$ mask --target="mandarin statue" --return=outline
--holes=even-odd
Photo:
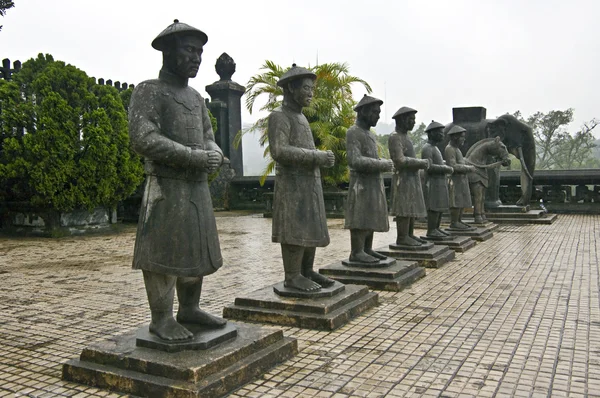
[[[451,229],[460,229],[467,230],[474,228],[462,222],[462,216],[464,209],[472,207],[471,194],[469,187],[469,181],[468,174],[475,172],[475,167],[466,163],[460,148],[464,144],[466,137],[466,130],[460,126],[456,125],[449,130],[447,134],[449,142],[445,149],[444,153],[447,164],[453,168],[454,172],[449,182],[450,208],[450,215],[451,219],[450,226]]]
[[[201,63],[203,48],[207,41],[207,35],[198,29],[176,20],[152,41],[153,48],[162,52],[163,63],[158,78],[140,83],[133,92],[129,109],[129,129],[132,148],[145,159],[146,180],[134,251],[133,268],[142,270],[151,313],[150,332],[165,340],[185,340],[193,337],[193,333],[184,324],[200,325],[206,328],[218,328],[225,325],[226,321],[201,310],[199,306],[203,277],[213,273],[221,267],[222,261],[215,219],[206,175],[217,169],[223,161],[222,150],[216,145],[205,101],[196,90],[188,86],[189,79],[196,76]],[[179,303],[176,319],[172,316],[175,290]]]
[[[453,174],[453,168],[445,165],[442,155],[437,145],[444,140],[443,125],[433,120],[425,129],[429,139],[422,149],[422,159],[427,159],[430,163],[429,168],[424,172],[425,190],[424,195],[426,200],[427,212],[427,232],[426,236],[432,238],[443,238],[449,236],[448,233],[440,229],[440,226],[443,212],[448,210],[449,206],[449,201],[447,175]]]
[[[422,246],[426,241],[414,236],[414,218],[425,218],[427,214],[423,195],[419,170],[426,170],[429,166],[429,161],[425,159],[418,159],[411,141],[407,133],[414,128],[417,110],[407,107],[401,107],[393,116],[395,123],[395,131],[390,136],[388,142],[390,157],[393,162],[395,170],[392,180],[392,202],[390,211],[392,215],[396,216],[397,234],[396,244],[404,246]]]
[[[276,109],[269,115],[267,128],[271,155],[276,164],[272,227],[272,241],[281,244],[282,256],[285,275],[284,287],[302,292],[313,292],[333,285],[334,281],[314,271],[313,266],[316,247],[326,247],[330,241],[326,218],[320,170],[321,167],[333,167],[335,160],[333,152],[316,149],[312,133],[308,122],[301,109],[309,105],[313,97],[316,75],[308,69],[294,65],[278,80],[277,85],[283,88],[284,94],[282,106]]]
[[[348,197],[348,202],[345,215],[345,228],[350,229],[351,241],[351,252],[349,260],[353,262],[366,263],[375,263],[388,258],[372,249],[374,231],[385,232],[389,230],[389,226],[387,204],[382,173],[393,169],[393,162],[388,159],[380,159],[378,155],[377,141],[370,128],[375,126],[380,117],[382,100],[365,95],[354,109],[357,113],[356,123],[348,129],[346,137],[346,146],[348,163],[350,170]]]

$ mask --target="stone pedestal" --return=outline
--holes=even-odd
[[[313,293],[301,293],[302,297],[288,297],[277,294],[276,290],[285,294],[282,282],[261,289],[240,297],[236,298],[234,304],[224,308],[223,314],[225,318],[313,329],[334,330],[345,324],[350,320],[376,305],[378,300],[378,294],[368,290],[367,286],[361,285],[344,285],[338,282],[328,288],[323,288]]]
[[[412,261],[417,261],[420,266],[427,268],[439,268],[449,261],[455,258],[455,252],[447,246],[435,245],[429,242],[420,246],[407,246],[391,244],[387,247],[386,246],[375,250],[384,255],[395,258],[399,260]]]
[[[173,345],[160,340],[160,347],[152,348],[142,347],[135,341],[156,339],[142,330],[106,340],[84,349],[79,359],[71,360],[63,365],[62,379],[96,387],[143,397],[167,397],[171,398],[190,397],[220,397],[225,395],[262,374],[275,365],[288,359],[298,353],[297,340],[284,337],[282,331],[228,322],[224,328],[210,331],[213,335],[209,336],[202,332],[197,332],[193,340],[203,340],[210,345],[219,339],[228,338],[207,349],[185,349],[178,352],[168,352],[163,345]],[[194,345],[199,343],[191,340],[177,345]]]
[[[494,223],[511,224],[552,224],[557,218],[557,214],[549,214],[543,210],[531,210],[529,206],[502,205],[497,207],[486,209],[486,218]]]
[[[478,228],[483,228],[492,231],[496,231],[494,230],[498,229],[499,225],[489,221],[485,221],[481,223],[475,223],[473,219],[467,220],[469,219],[465,220],[465,223],[473,227]]]
[[[319,269],[319,273],[345,284],[356,284],[365,285],[373,289],[389,291],[401,291],[412,283],[425,275],[425,270],[414,261],[402,261],[390,258],[378,262],[368,264],[346,261],[338,262],[328,265],[323,268]]]
[[[429,241],[437,245],[443,245],[448,247],[456,252],[464,252],[476,245],[476,241],[468,237],[458,236],[453,236],[441,238],[433,237],[421,236],[421,240],[422,239]]]
[[[479,241],[485,241],[490,239],[493,237],[493,233],[491,229],[484,228],[478,227],[480,228],[466,229],[468,230],[462,229],[446,228],[445,231],[455,236],[459,236],[468,237],[474,240]]]

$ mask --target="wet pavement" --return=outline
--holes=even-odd
[[[379,306],[332,333],[286,327],[283,332],[298,339],[301,353],[233,393],[231,397],[385,397],[424,396],[453,397],[575,397],[600,396],[600,313],[599,288],[600,216],[561,215],[553,225],[501,225],[491,240],[480,243],[440,269],[427,269],[427,275],[402,292],[380,292]],[[119,234],[55,239],[0,237],[0,397],[119,397],[123,395],[60,381],[62,363],[77,356],[90,343],[136,329],[150,320],[141,273],[130,269],[136,226],[125,226]],[[205,278],[201,307],[216,315],[239,294],[250,292],[281,280],[283,275],[279,246],[270,242],[271,220],[258,215],[216,213],[225,266],[215,274]],[[329,220],[331,245],[317,250],[316,268],[349,256],[349,232],[343,229],[343,220]],[[374,248],[394,242],[395,230],[375,235]]]

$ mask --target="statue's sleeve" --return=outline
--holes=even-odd
[[[359,136],[360,132],[349,130],[347,134],[346,141],[347,160],[350,168],[356,171],[368,173],[385,170],[386,165],[381,160],[365,156],[363,156]]]
[[[392,134],[388,141],[388,145],[390,153],[390,156],[394,163],[394,166],[397,170],[402,169],[407,169],[416,170],[420,168],[419,159],[405,156],[404,151],[405,149],[403,145],[399,136]]]
[[[195,150],[170,139],[163,135],[159,127],[161,107],[160,101],[162,96],[158,85],[144,81],[134,89],[130,102],[129,111],[129,128],[130,142],[133,150],[145,158],[159,163],[178,168],[201,168],[205,166],[207,158],[206,151]]]
[[[429,144],[422,149],[421,157],[424,159],[428,159],[430,162],[429,168],[427,170],[427,174],[444,174],[448,173],[448,169],[447,169],[446,165],[436,164],[435,161],[435,152],[434,148]]]
[[[202,117],[203,125],[204,139],[205,149],[215,151],[219,153],[223,156],[223,153],[220,147],[216,144],[211,122],[207,107],[201,97]]]
[[[269,116],[267,127],[269,140],[269,147],[271,156],[274,160],[282,165],[289,166],[298,166],[308,168],[312,168],[323,163],[318,156],[320,151],[297,147],[290,144],[291,124],[287,117],[282,112],[274,111]]]
[[[446,163],[454,169],[454,174],[466,174],[468,171],[464,164],[458,163],[457,156],[457,151],[460,149],[455,148],[450,145],[446,146],[444,153],[446,162]]]

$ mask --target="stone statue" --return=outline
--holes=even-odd
[[[444,140],[443,125],[437,122],[433,121],[425,128],[428,136],[428,141],[423,148],[421,158],[429,160],[429,167],[425,172],[425,195],[427,207],[427,216],[428,222],[427,237],[438,238],[449,236],[448,233],[440,229],[442,213],[449,209],[449,199],[447,177],[446,175],[453,173],[453,168],[445,165],[442,155],[437,145]]]
[[[465,156],[465,162],[475,167],[475,171],[468,174],[469,186],[474,198],[474,223],[483,223],[487,221],[485,214],[485,203],[486,189],[490,183],[488,170],[492,168],[498,169],[501,165],[506,166],[510,165],[509,153],[505,145],[501,140],[499,136],[494,138],[486,138],[479,141],[470,147]],[[486,163],[491,160],[497,160],[496,162],[490,163]]]
[[[449,181],[450,211],[451,220],[450,229],[463,229],[465,230],[474,228],[462,222],[462,214],[465,208],[470,208],[472,205],[468,174],[475,171],[475,166],[467,165],[464,159],[460,147],[464,144],[466,137],[466,130],[458,125],[454,125],[447,133],[449,142],[445,149],[444,153],[447,164],[453,168],[454,172]]]
[[[320,167],[332,167],[335,161],[334,154],[330,151],[317,150],[308,121],[302,112],[302,108],[308,106],[312,100],[316,75],[308,69],[294,65],[276,82],[284,91],[283,104],[268,116],[268,134],[271,156],[276,163],[276,171],[273,208],[272,233],[272,241],[281,244],[283,262],[285,274],[284,286],[306,292],[316,291],[321,288],[333,285],[334,281],[314,271],[313,266],[316,247],[326,247],[330,241],[327,225],[320,171]]]
[[[184,340],[194,336],[182,323],[199,324],[209,328],[225,326],[226,321],[200,310],[199,305],[203,277],[213,273],[222,266],[222,259],[207,178],[207,174],[217,169],[223,161],[222,151],[216,144],[205,102],[197,91],[188,86],[188,79],[196,76],[201,62],[201,56],[208,37],[201,31],[176,20],[154,39],[152,46],[163,53],[163,64],[158,79],[143,81],[133,91],[129,108],[129,129],[132,148],[145,158],[146,181],[134,251],[133,269],[142,269],[151,313],[150,332],[165,340]],[[176,321],[173,316],[173,302],[176,289],[179,303]]]
[[[395,171],[392,181],[392,198],[391,213],[396,216],[397,232],[397,245],[416,246],[422,246],[425,242],[414,236],[414,217],[426,217],[426,211],[419,174],[419,169],[427,169],[430,161],[417,158],[411,141],[408,136],[408,132],[414,128],[416,110],[408,107],[401,107],[393,116],[395,123],[395,132],[391,134],[388,143],[390,156],[394,164]]]
[[[370,128],[376,126],[380,116],[382,100],[365,95],[354,109],[357,113],[356,124],[348,129],[346,137],[346,143],[347,157],[350,170],[348,197],[345,219],[345,228],[350,229],[351,239],[351,252],[349,260],[354,262],[375,263],[387,257],[373,250],[372,245],[374,231],[385,232],[389,230],[387,205],[382,173],[393,169],[393,162],[388,159],[379,159],[376,139]]]

